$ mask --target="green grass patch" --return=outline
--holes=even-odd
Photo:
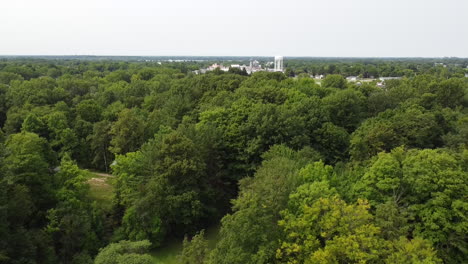
[[[110,210],[112,206],[112,201],[114,194],[113,192],[114,190],[112,183],[113,177],[110,175],[101,173],[93,172],[88,172],[86,178],[88,179],[88,183],[90,187],[89,193],[89,197],[93,200],[97,202],[102,208],[106,210]]]
[[[151,252],[151,254],[154,260],[154,263],[159,264],[178,264],[177,257],[181,252],[182,248],[182,241],[177,240],[173,240],[169,241],[166,246],[165,246],[158,248]]]

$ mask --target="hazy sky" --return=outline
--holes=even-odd
[[[246,0],[126,0],[0,0],[0,55],[221,55],[272,56],[277,54],[287,56],[359,56],[374,57],[405,56],[438,57],[447,56],[468,57],[468,0]]]

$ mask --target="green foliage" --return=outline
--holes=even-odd
[[[335,125],[329,122],[323,124],[321,128],[320,128],[315,131],[316,135],[315,140],[315,148],[323,154],[325,161],[333,164],[339,161],[345,160],[348,155],[349,140],[350,136],[348,132],[343,128]]]
[[[455,155],[443,150],[414,150],[404,151],[401,147],[389,153],[381,153],[372,164],[358,185],[361,194],[376,204],[393,202],[397,210],[383,225],[388,233],[396,227],[407,226],[406,221],[414,234],[430,241],[436,246],[441,257],[457,262],[463,258],[464,250],[467,246],[464,238],[464,234],[467,227],[464,217],[466,213],[466,204],[464,196],[468,188],[467,181],[468,174],[461,166]],[[383,208],[380,204],[378,208]]]
[[[348,132],[352,132],[353,130],[357,128],[362,119],[364,115],[364,111],[365,99],[363,95],[359,92],[348,89],[340,91],[338,91],[324,98],[323,99],[324,103],[324,107],[328,110],[330,117],[331,121],[336,125],[347,129]]]
[[[41,118],[36,115],[37,114],[31,113],[33,114],[30,114],[24,119],[21,130],[24,131],[33,133],[37,134],[41,136],[47,136],[48,133],[47,126]]]
[[[50,158],[50,149],[45,140],[32,133],[22,132],[23,133],[10,135],[3,146],[3,134],[0,143],[0,234],[2,238],[0,244],[0,258],[3,263],[24,263],[32,260],[40,262],[51,263],[55,258],[51,240],[40,228],[45,219],[43,210],[47,209],[54,202],[53,179],[48,171]]]
[[[368,211],[369,205],[364,201],[358,201],[357,205],[348,205],[336,196],[325,198],[321,198],[319,193],[312,191],[311,204],[306,203],[299,206],[297,211],[285,211],[283,214],[284,219],[278,223],[284,230],[287,235],[287,240],[282,242],[281,246],[278,250],[276,256],[283,263],[363,263],[376,261],[384,251],[385,243],[378,238],[379,229],[372,224],[372,216]],[[320,197],[313,199],[314,195]]]
[[[462,263],[466,257],[468,141],[467,117],[468,93],[465,75],[468,60],[456,58],[418,59],[351,59],[341,58],[287,59],[287,73],[263,71],[251,74],[235,69],[197,74],[190,72],[208,66],[215,61],[171,62],[129,61],[124,58],[105,60],[89,57],[78,60],[7,58],[0,61],[0,244],[0,262],[9,264],[32,263],[91,263],[100,248],[112,241],[148,239],[155,248],[186,237],[180,263]],[[146,253],[150,243],[122,241],[104,248],[95,263],[151,263],[151,258]],[[197,231],[218,225],[222,217],[219,239],[213,249]],[[110,172],[106,180],[79,168]],[[344,76],[359,76],[365,79],[358,83],[348,83]],[[403,77],[377,85],[377,77]],[[325,79],[315,81],[312,76],[325,75]],[[433,65],[442,61],[446,67]],[[239,57],[238,64],[248,63]]]
[[[201,121],[196,126],[203,126],[214,127],[220,132],[224,147],[227,151],[227,159],[234,165],[232,173],[236,175],[252,172],[261,162],[261,154],[276,144],[285,144],[290,147],[297,149],[312,145],[314,141],[313,131],[319,129],[323,121],[328,117],[320,99],[316,97],[309,97],[297,91],[269,87],[260,89],[240,88],[235,96],[239,98],[226,107],[215,107],[200,114]]]
[[[454,149],[461,148],[468,146],[468,115],[463,115],[455,123],[453,131],[450,132],[443,136],[443,139],[446,145]]]
[[[391,264],[404,263],[443,263],[440,258],[436,257],[436,253],[431,246],[429,242],[420,238],[416,237],[410,241],[404,238],[401,238],[392,245],[395,251],[386,259],[385,263]]]
[[[11,82],[11,86],[7,93],[7,100],[10,106],[21,106],[27,103],[38,105],[51,104],[56,102],[60,100],[64,95],[60,94],[59,90],[55,89],[56,87],[56,83],[54,79],[48,77],[44,77],[22,82],[20,81],[15,81]]]
[[[87,139],[90,143],[90,147],[93,153],[92,165],[93,163],[96,168],[107,171],[114,156],[109,150],[111,141],[112,138],[110,134],[111,128],[111,123],[106,120],[102,121],[94,124],[92,134],[88,135]]]
[[[334,190],[328,188],[326,182],[315,182],[305,188],[303,186],[299,187],[297,192],[291,195],[291,206],[283,212],[283,219],[278,223],[284,230],[286,236],[276,254],[279,263],[365,263],[372,262],[399,263],[441,263],[430,243],[420,238],[415,238],[410,241],[403,237],[393,241],[385,240],[381,237],[380,229],[374,223],[374,218],[369,212],[370,205],[364,200],[360,200],[354,205],[348,205],[336,195]]]
[[[145,131],[144,122],[136,109],[124,109],[118,116],[118,120],[113,124],[110,132],[112,136],[111,145],[110,149],[112,153],[117,154],[123,154],[135,151],[143,144],[144,140]]]
[[[329,87],[334,88],[345,89],[347,86],[347,81],[341,75],[331,74],[325,77],[321,83],[322,87],[329,88]]]
[[[151,243],[147,240],[133,242],[129,241],[121,241],[117,243],[113,243],[104,248],[100,249],[99,253],[94,260],[94,264],[152,264],[153,260],[151,256],[147,254],[149,247],[150,249]]]
[[[96,122],[100,120],[101,120],[101,116],[102,108],[99,106],[97,101],[93,100],[84,100],[79,103],[76,107],[76,111],[78,116],[84,120],[90,122]]]
[[[461,79],[455,78],[450,79],[442,81],[436,87],[435,93],[437,97],[436,101],[443,107],[449,107],[453,108],[461,105],[463,101],[463,97],[466,92],[468,88],[468,84]]]
[[[382,151],[388,151],[399,146],[404,145],[408,147],[423,148],[433,148],[439,146],[442,141],[442,136],[446,127],[440,125],[440,123],[445,122],[444,117],[437,113],[425,110],[421,107],[413,105],[402,109],[388,110],[378,115],[377,117],[368,119],[352,134],[351,139],[350,151],[353,158],[357,160],[364,160],[373,156]]]
[[[10,84],[10,82],[16,80],[20,81],[24,80],[22,76],[18,74],[11,72],[0,72],[0,83],[5,84]]]
[[[5,142],[5,168],[6,172],[5,179],[10,183],[23,185],[28,188],[35,200],[35,205],[42,209],[49,205],[53,201],[52,186],[54,182],[49,172],[49,169],[53,159],[53,155],[46,140],[33,133],[25,132],[20,132],[22,133],[10,135]]]
[[[62,157],[67,153],[72,154],[74,153],[79,143],[76,133],[73,129],[69,127],[67,113],[62,111],[57,111],[50,113],[47,117],[47,121],[48,129],[50,132],[50,142],[51,146],[54,150],[58,152],[59,156]]]
[[[91,205],[87,199],[89,187],[86,181],[85,172],[79,169],[67,155],[62,160],[60,166],[60,170],[56,175],[59,188],[57,192],[58,204],[52,209],[48,210],[47,215],[49,222],[47,226],[47,232],[50,233],[55,242],[57,254],[61,261],[65,262],[77,261],[74,257],[78,254],[84,254],[87,252],[95,252],[100,245],[98,237],[103,234],[99,223],[100,219],[99,211]]]
[[[274,259],[275,251],[278,246],[278,241],[281,236],[281,231],[276,224],[280,217],[280,211],[286,208],[289,195],[302,181],[298,171],[303,163],[300,154],[282,146],[270,150],[268,157],[252,178],[246,178],[240,181],[240,192],[238,198],[233,201],[233,213],[227,215],[222,219],[221,238],[210,256],[209,263],[271,263]]]
[[[209,253],[208,243],[204,237],[204,230],[203,230],[191,238],[190,242],[185,236],[183,243],[183,249],[181,255],[177,258],[181,264],[203,264]]]
[[[161,133],[143,146],[141,152],[130,153],[125,157],[117,158],[117,166],[113,169],[118,177],[117,189],[119,202],[124,206],[128,207],[123,218],[123,226],[128,236],[133,239],[149,239],[156,244],[161,243],[166,233],[172,229],[189,233],[195,228],[199,220],[204,217],[208,208],[204,206],[210,203],[210,198],[206,192],[207,183],[204,174],[204,164],[200,158],[194,144],[191,140],[177,132]],[[136,189],[140,189],[140,193],[135,193]]]

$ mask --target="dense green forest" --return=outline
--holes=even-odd
[[[178,261],[183,264],[308,263],[463,263],[468,257],[468,78],[467,59],[286,59],[287,72],[258,72],[248,76],[234,70],[227,72],[215,71],[197,75],[191,72],[207,65],[212,61],[170,62],[58,58],[2,58],[0,66],[0,263],[13,264],[58,263],[86,264],[155,263],[149,252],[166,245],[171,238],[184,242]],[[112,194],[106,198],[93,196],[90,181],[93,173],[109,173]],[[346,82],[345,77],[350,75],[373,76],[401,76],[402,80],[388,80],[382,88],[374,81],[359,83]],[[220,225],[217,241],[213,246],[206,240],[205,229]],[[309,77],[315,73],[327,75],[319,84]]]

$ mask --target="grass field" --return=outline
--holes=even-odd
[[[157,249],[150,253],[153,257],[154,261],[155,264],[177,264],[177,257],[180,253],[182,249],[182,241],[178,240],[171,240],[173,241],[169,241],[167,245],[163,247]]]
[[[90,185],[90,189],[89,194],[90,198],[94,200],[105,209],[110,209],[111,205],[112,207],[113,189],[112,182],[113,176],[105,173],[93,172],[89,171],[87,176],[88,180],[88,184]]]

